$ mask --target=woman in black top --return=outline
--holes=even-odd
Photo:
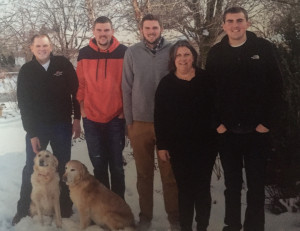
[[[194,208],[196,212],[197,231],[206,231],[209,223],[211,203],[210,187],[211,177],[213,167],[217,153],[216,148],[216,135],[212,125],[213,100],[212,95],[212,87],[211,82],[205,71],[196,67],[197,59],[197,53],[187,40],[180,40],[170,49],[169,74],[162,79],[157,89],[155,97],[155,107],[154,124],[157,141],[158,157],[165,161],[170,160],[177,183],[179,192],[179,202],[180,224],[182,231],[192,231]]]

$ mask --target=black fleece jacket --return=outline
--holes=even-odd
[[[28,133],[31,138],[37,136],[36,130],[38,125],[42,123],[50,124],[62,122],[72,122],[72,115],[74,112],[74,119],[80,119],[80,107],[78,102],[76,99],[76,94],[78,87],[78,81],[75,70],[69,60],[61,56],[52,56],[51,54],[50,63],[47,72],[43,67],[34,57],[31,61],[22,66],[19,73],[17,83],[17,97],[24,129]]]
[[[160,82],[157,89],[155,97],[154,124],[157,142],[157,146],[158,150],[166,150],[178,152],[179,151],[185,150],[185,154],[189,150],[207,150],[215,146],[215,132],[212,127],[212,112],[213,108],[212,83],[204,70],[198,69],[195,76],[191,81],[181,80],[171,73],[164,77]]]
[[[280,70],[278,65],[274,48],[271,43],[264,39],[257,37],[254,33],[247,31],[247,40],[241,47],[232,47],[229,45],[228,36],[224,37],[221,42],[212,47],[208,54],[206,68],[208,72],[212,75],[215,81],[216,91],[216,101],[215,126],[216,127],[223,123],[229,131],[240,133],[247,133],[255,130],[257,124],[262,124],[267,127],[271,128],[279,108],[282,88],[282,79]]]

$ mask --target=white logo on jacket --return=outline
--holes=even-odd
[[[254,55],[250,58],[256,60],[260,59],[259,55]]]
[[[56,76],[61,76],[63,73],[63,71],[55,71],[57,72],[52,75]]]

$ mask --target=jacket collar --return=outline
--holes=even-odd
[[[163,44],[164,40],[164,39],[161,35],[161,37],[157,39],[155,46],[153,48],[149,47],[147,42],[144,38],[144,41],[143,41],[145,45],[151,52],[155,54],[156,52],[156,51],[160,50]]]

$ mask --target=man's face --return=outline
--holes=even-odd
[[[109,48],[114,31],[112,28],[110,23],[97,23],[94,28],[93,30],[93,34],[96,40],[97,44],[100,49],[105,50]]]
[[[144,38],[149,45],[155,45],[156,42],[158,38],[160,38],[162,31],[163,31],[159,24],[159,22],[155,20],[147,20],[145,21],[144,21],[142,29],[141,27],[141,32]]]
[[[239,13],[233,13],[235,14],[228,13],[226,16],[225,21],[223,24],[223,28],[227,35],[228,35],[230,44],[238,44],[244,42],[246,39],[246,30],[249,28],[250,24],[246,19],[244,14],[241,12]]]
[[[48,38],[46,37],[36,37],[34,40],[33,44],[30,47],[31,51],[34,55],[35,56],[37,61],[41,64],[45,64],[50,58],[50,54],[52,51],[52,46]]]

